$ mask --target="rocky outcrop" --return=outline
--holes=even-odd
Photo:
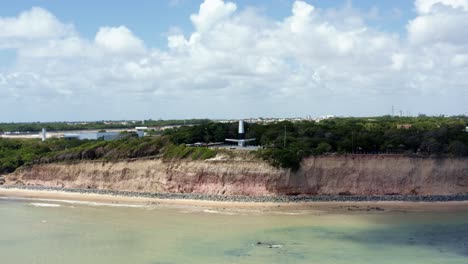
[[[258,196],[286,194],[290,195],[303,194],[332,195],[374,195],[397,194],[441,195],[468,194],[468,159],[434,158],[426,158],[384,155],[331,155],[327,156],[310,157],[304,160],[299,170],[295,172],[273,167],[262,161],[253,159],[236,160],[232,159],[196,161],[179,160],[173,161],[165,161],[158,159],[111,162],[83,162],[68,164],[62,163],[37,165],[20,170],[6,177],[6,185],[22,184],[55,187],[102,189],[147,192],[195,193],[225,195],[245,195]]]

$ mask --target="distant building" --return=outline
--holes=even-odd
[[[397,129],[409,129],[413,126],[411,124],[397,124]]]
[[[86,133],[68,134],[64,134],[64,138],[70,139],[87,140],[100,140],[98,139],[105,140],[113,140],[117,139],[121,137],[121,133],[119,132],[90,132]]]

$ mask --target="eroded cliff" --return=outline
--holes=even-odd
[[[19,184],[55,187],[103,189],[135,191],[194,193],[235,195],[321,194],[337,195],[342,194],[367,195],[402,194],[437,195],[468,194],[468,159],[432,158],[425,158],[384,155],[333,155],[306,158],[297,172],[275,168],[262,161],[254,160],[215,159],[202,161],[190,161],[184,160],[164,161],[160,159],[137,160],[113,162],[103,162],[91,161],[68,164],[62,163],[37,165],[20,170],[7,176],[5,184],[10,185]]]

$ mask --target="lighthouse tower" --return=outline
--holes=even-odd
[[[41,137],[41,138],[43,142],[46,141],[47,135],[47,133],[46,128],[42,128]]]
[[[245,135],[244,122],[243,120],[239,120],[238,131],[238,139],[224,139],[227,141],[232,142],[236,142],[238,143],[238,147],[246,147],[246,143],[255,140],[255,138],[247,139],[245,139]]]

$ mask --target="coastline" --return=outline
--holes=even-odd
[[[227,197],[223,200],[205,199],[195,196],[196,199],[190,199],[190,195],[179,197],[170,195],[171,198],[133,196],[123,195],[113,192],[108,193],[71,191],[64,189],[55,190],[35,187],[0,186],[0,198],[16,200],[44,201],[64,203],[70,202],[94,205],[122,206],[135,207],[180,207],[209,208],[227,210],[240,210],[270,212],[286,212],[303,211],[323,213],[338,213],[401,212],[454,212],[463,211],[468,212],[468,200],[425,201],[379,200],[350,200],[346,201],[338,200],[304,200],[284,201],[278,200],[264,201],[247,201],[240,199],[228,199],[234,197]],[[261,197],[261,200],[267,199],[272,197]]]

